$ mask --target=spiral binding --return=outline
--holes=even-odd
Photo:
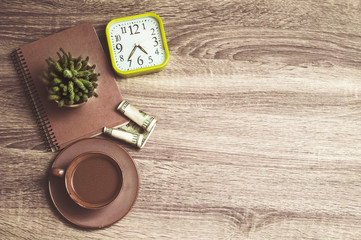
[[[60,149],[60,147],[57,142],[57,140],[52,128],[51,124],[43,107],[40,98],[36,89],[29,69],[25,59],[20,48],[18,48],[12,52],[11,57],[14,63],[16,72],[17,72],[19,77],[25,85],[25,91],[31,101],[30,102],[31,107],[35,116],[36,122],[41,134],[43,140],[46,144],[47,150],[54,152]]]

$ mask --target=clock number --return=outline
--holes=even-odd
[[[119,43],[117,43],[116,45],[116,49],[120,52],[119,53],[121,52],[123,48],[121,44]]]
[[[137,60],[138,65],[143,65],[144,61],[140,58],[140,55]]]
[[[142,23],[143,29],[144,30],[146,30],[146,27],[144,23]]]
[[[129,65],[129,67],[131,67],[132,61],[131,59],[128,59]]]
[[[155,54],[159,55],[158,47],[155,52]]]
[[[120,61],[123,62],[124,60],[124,59],[123,55],[120,55]]]
[[[116,42],[120,42],[121,41],[121,37],[119,34],[115,35],[116,41]]]
[[[141,33],[137,30],[139,30],[139,25],[138,24],[134,24],[132,29],[132,26],[129,26],[130,31],[130,35],[138,34]],[[134,32],[133,34],[133,30],[135,30]]]
[[[153,28],[151,28],[152,34],[153,35],[157,35],[155,33],[155,29]]]
[[[122,34],[125,34],[126,32],[126,28],[125,27],[121,27]]]
[[[152,39],[154,40],[154,46],[153,44],[154,47],[158,46],[158,44],[157,37],[153,37]]]
[[[151,56],[149,56],[148,59],[149,60],[149,64],[153,63],[153,60]]]

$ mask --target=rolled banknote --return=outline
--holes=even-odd
[[[156,123],[157,120],[153,117],[147,114],[133,106],[132,106],[128,101],[124,100],[118,105],[117,110],[124,114],[126,116],[133,121],[142,128],[147,131],[148,131],[149,133]]]
[[[122,140],[140,148],[141,148],[143,139],[143,135],[142,134],[138,134],[127,132],[123,130],[105,127],[104,126],[103,131],[104,133],[115,138]]]
[[[124,130],[122,131],[124,131],[138,135],[143,135],[143,137],[140,148],[143,148],[148,139],[152,133],[156,125],[155,123],[152,128],[149,132],[143,129],[138,125],[134,122],[130,120],[129,123],[123,126],[114,129]]]

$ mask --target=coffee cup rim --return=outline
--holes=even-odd
[[[119,163],[113,158],[106,154],[106,153],[98,151],[92,151],[88,152],[85,152],[80,154],[73,159],[68,166],[65,172],[64,178],[65,184],[66,189],[68,194],[75,203],[84,208],[89,209],[100,209],[105,207],[112,203],[119,195],[123,186],[123,183],[124,179],[122,170]],[[83,200],[78,196],[76,192],[72,186],[72,182],[73,178],[72,174],[73,174],[78,164],[88,158],[85,156],[97,155],[101,155],[111,161],[113,165],[117,167],[117,169],[119,172],[121,183],[118,189],[117,188],[117,193],[110,199],[102,203],[96,204],[98,203],[90,203]]]

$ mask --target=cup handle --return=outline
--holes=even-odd
[[[65,172],[64,169],[56,168],[52,168],[51,170],[51,174],[57,177],[63,177]]]

